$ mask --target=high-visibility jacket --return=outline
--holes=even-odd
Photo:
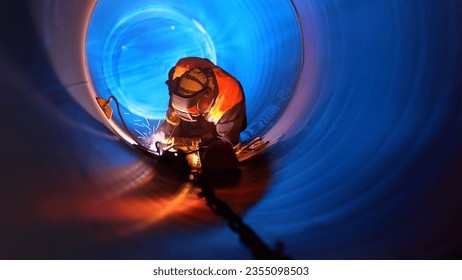
[[[210,60],[201,58],[190,57],[180,59],[174,67],[169,71],[169,80],[171,81],[180,76],[190,69],[195,68],[207,68],[212,69],[215,76],[217,91],[217,96],[210,110],[201,117],[198,122],[190,123],[181,120],[177,134],[182,137],[199,137],[212,134],[216,138],[234,145],[238,143],[240,132],[246,128],[246,117],[245,96],[241,85],[239,81],[219,67],[213,64]],[[167,112],[167,121],[173,124],[178,122],[177,118],[173,119],[174,111],[169,101],[169,109]]]

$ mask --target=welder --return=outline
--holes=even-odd
[[[170,97],[165,121],[159,128],[153,138],[157,142],[166,142],[172,139],[188,138],[193,139],[200,139],[202,145],[206,147],[203,157],[203,165],[211,169],[228,169],[237,166],[238,162],[232,147],[239,143],[240,132],[247,127],[245,98],[243,89],[239,81],[224,70],[207,59],[194,57],[187,57],[179,60],[173,68],[169,71],[167,83]]]

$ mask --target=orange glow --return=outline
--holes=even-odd
[[[69,186],[60,193],[47,194],[39,199],[36,208],[36,212],[40,218],[57,224],[72,221],[80,221],[86,223],[98,224],[99,233],[103,239],[112,235],[125,236],[131,236],[141,231],[159,227],[162,221],[161,228],[173,222],[177,225],[188,226],[219,221],[224,218],[215,215],[208,207],[206,199],[199,197],[200,188],[181,178],[168,166],[159,165],[154,169],[142,162],[136,162],[132,164],[121,166],[119,172],[111,173],[119,175],[110,177],[104,172],[93,175],[93,181],[102,191],[98,191],[84,183]],[[260,199],[267,187],[266,173],[257,175],[243,170],[242,176],[231,178],[221,176],[209,179],[217,197],[225,202],[237,213],[241,213]],[[255,175],[263,180],[256,179]]]
[[[40,210],[41,214],[49,219],[57,222],[74,219],[101,223],[116,226],[115,234],[125,235],[133,234],[161,221],[164,219],[186,211],[192,208],[201,207],[206,208],[201,199],[197,198],[197,189],[194,189],[190,183],[186,183],[182,189],[176,194],[157,197],[142,196],[138,197],[130,197],[122,196],[109,199],[103,199],[98,196],[88,196],[74,195],[72,200],[61,197],[50,198],[43,200],[40,206]]]

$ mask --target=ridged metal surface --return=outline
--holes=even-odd
[[[284,34],[285,25],[273,19],[271,6],[288,1],[247,1],[234,7],[236,14],[248,19],[247,10],[263,22],[242,30],[253,38],[235,43],[244,54],[259,53],[253,39],[268,48],[267,55],[242,61],[223,44],[214,45],[218,60],[238,76],[249,90],[250,136],[261,133],[274,144],[260,158],[243,166],[241,174],[216,183],[216,195],[227,202],[270,247],[280,241],[285,245],[285,253],[297,259],[420,259],[460,258],[462,205],[462,104],[460,15],[462,7],[459,1],[292,1],[297,18],[291,20],[301,32],[303,57],[296,87],[276,98],[261,88],[283,87],[278,70],[284,67],[284,48],[270,47],[279,37],[266,36],[270,33]],[[155,162],[135,152],[103,125],[91,100],[93,88],[85,66],[85,31],[95,1],[30,1],[27,5],[4,0],[0,6],[2,25],[0,30],[1,88],[2,159],[1,240],[3,258],[54,258],[243,259],[253,257],[222,219],[214,215],[197,195],[197,189],[188,185],[175,169]],[[230,29],[213,27],[212,42],[224,42]],[[202,10],[226,21],[220,6]],[[243,70],[238,67],[240,63],[256,65]],[[277,112],[267,123],[269,109]],[[104,1],[106,10],[116,9]]]

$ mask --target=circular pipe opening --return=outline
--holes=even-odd
[[[246,97],[249,126],[241,135],[242,141],[248,141],[255,137],[267,134],[278,122],[300,89],[300,78],[303,74],[306,48],[299,17],[292,1],[284,0],[266,1],[258,4],[247,1],[231,1],[218,3],[207,1],[194,1],[182,6],[176,1],[138,1],[134,3],[120,0],[116,1],[98,1],[95,7],[89,23],[86,42],[87,61],[91,78],[98,96],[105,98],[113,95],[119,100],[124,118],[133,134],[142,140],[148,138],[165,117],[169,96],[165,82],[169,70],[181,57],[194,56],[207,58],[237,78],[243,86]],[[286,131],[275,134],[273,130],[271,141],[283,135]],[[305,96],[311,94],[304,89],[301,95]],[[307,110],[305,104],[295,103]],[[120,124],[120,119],[115,115],[116,123]],[[290,115],[295,116],[297,112],[292,111]]]
[[[295,91],[272,127],[264,135],[269,139],[290,139],[272,147],[269,176],[256,176],[259,166],[252,170],[252,182],[259,182],[270,177],[267,193],[247,210],[245,219],[260,234],[270,241],[284,240],[288,251],[298,258],[409,258],[446,257],[450,249],[461,244],[457,229],[460,206],[461,127],[460,68],[460,18],[457,13],[460,4],[450,0],[444,5],[435,5],[433,1],[424,1],[418,5],[410,1],[312,1],[294,0],[303,41],[303,67]],[[56,8],[63,13],[51,25],[50,53],[64,86],[89,81],[81,67],[90,46],[82,32],[94,32],[87,28],[94,2],[56,1]],[[175,239],[164,236],[142,243],[151,256],[165,257],[169,250],[156,251],[156,246],[169,240],[179,252],[176,256],[211,257],[224,254],[228,257],[246,257],[234,244],[222,243],[230,236],[229,229],[217,226],[205,233],[184,235]],[[69,91],[88,111],[98,109],[90,86],[69,86]],[[254,125],[265,122],[258,100],[262,95],[253,95]],[[58,27],[65,19],[76,33]],[[88,156],[88,162],[96,162],[97,153]],[[262,100],[267,109],[270,99]],[[258,45],[264,45],[266,38],[262,38]],[[120,7],[114,6],[108,10],[117,11]],[[99,1],[110,7],[109,1]],[[216,51],[218,64],[222,61]],[[260,74],[249,70],[252,75]]]

